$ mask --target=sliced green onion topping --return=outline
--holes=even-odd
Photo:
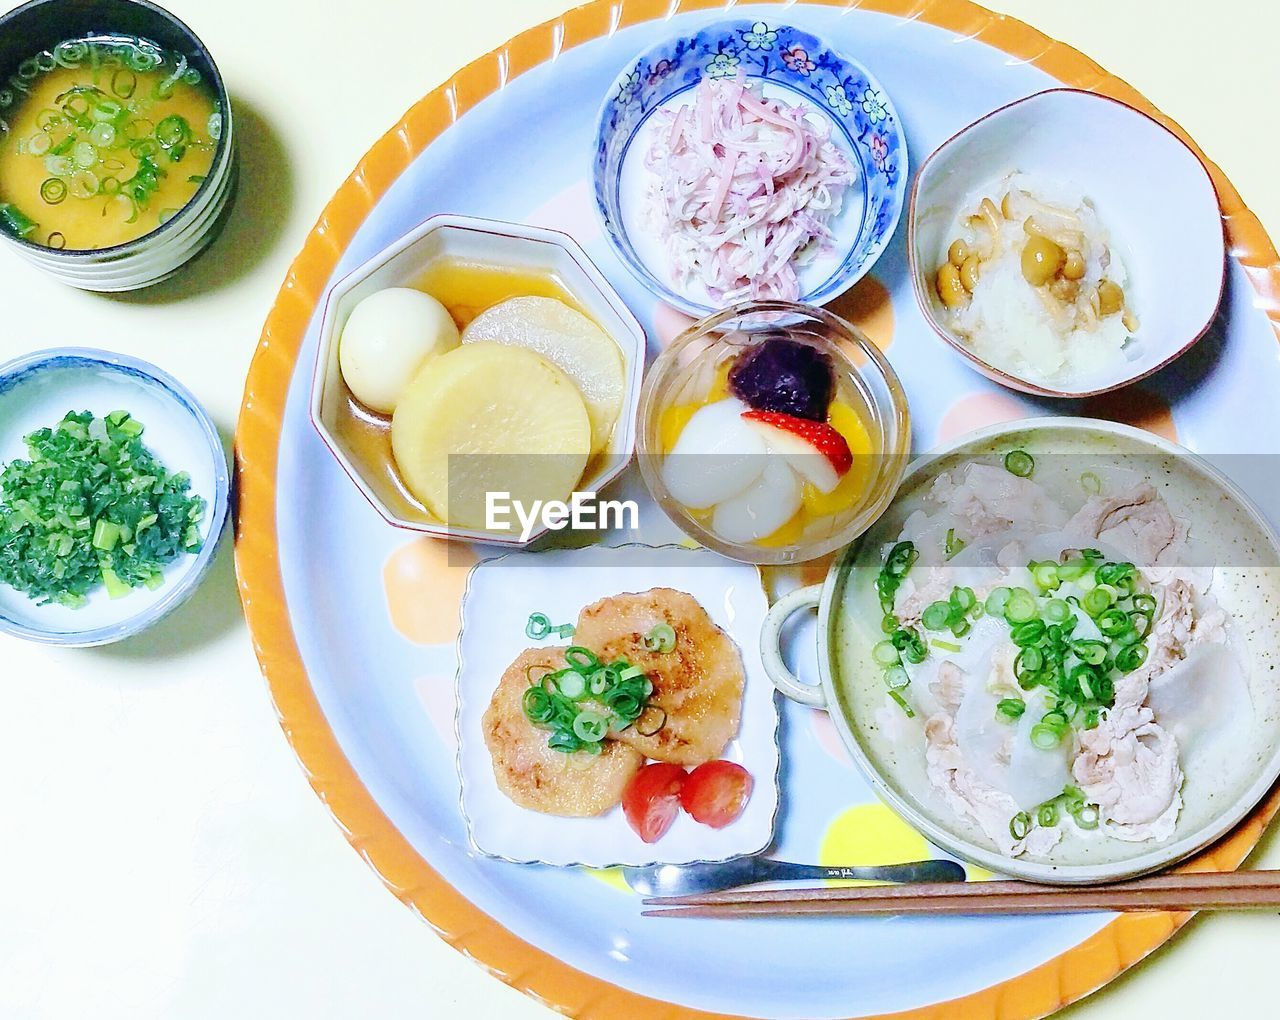
[[[1099,585],[1086,592],[1081,601],[1081,608],[1091,617],[1097,617],[1109,608],[1113,600],[1113,590]]]
[[[944,630],[949,626],[952,608],[949,602],[937,601],[927,606],[922,615],[921,621],[924,627],[930,630]]]
[[[43,181],[40,188],[41,199],[48,204],[53,205],[60,203],[67,197],[68,189],[64,181],[55,177],[51,177]]]
[[[1116,657],[1115,664],[1117,669],[1124,673],[1132,672],[1140,667],[1145,661],[1148,654],[1146,646],[1142,644],[1134,644],[1123,649]]]
[[[584,742],[593,743],[603,740],[609,729],[609,720],[598,712],[585,711],[578,714],[574,719],[572,725],[574,735]]]
[[[1017,624],[1011,631],[1011,639],[1014,644],[1024,648],[1037,643],[1045,637],[1047,629],[1046,624],[1042,621],[1035,618],[1026,622]]]
[[[1019,449],[1011,451],[1005,455],[1003,464],[1006,470],[1013,475],[1024,478],[1029,478],[1032,474],[1035,466],[1033,457],[1024,450]]]
[[[1096,829],[1099,824],[1099,812],[1097,807],[1087,803],[1074,814],[1074,820],[1081,829],[1090,830]]]
[[[11,460],[0,475],[0,580],[42,604],[55,603],[74,608],[84,604],[90,592],[102,584],[114,598],[140,587],[154,588],[164,581],[163,567],[184,553],[198,551],[202,543],[198,525],[204,513],[204,500],[189,494],[190,480],[185,473],[170,473],[141,442],[142,426],[123,411],[99,419],[89,412],[71,412],[54,427],[40,429],[25,436],[29,459]]]
[[[1050,561],[1029,564],[1029,568],[1036,584],[1042,593],[1055,590],[1060,586],[1061,582],[1059,576],[1057,564]]]
[[[1018,720],[1025,713],[1026,705],[1024,701],[1014,698],[1004,698],[999,701],[996,706],[997,717],[1010,722]]]
[[[1051,828],[1057,824],[1059,819],[1059,809],[1056,801],[1048,801],[1038,807],[1036,815],[1036,821],[1039,826],[1047,828]]]
[[[872,656],[875,662],[882,666],[890,666],[899,664],[900,660],[899,651],[891,641],[885,640],[875,645],[872,651]]]
[[[1044,604],[1043,610],[1044,618],[1051,623],[1063,624],[1071,617],[1071,607],[1062,599],[1051,599]]]
[[[36,229],[37,224],[11,203],[0,202],[0,229],[20,238],[26,238]]]
[[[548,747],[567,753],[582,752],[598,753],[600,742],[611,732],[621,732],[643,718],[645,735],[653,735],[665,725],[666,713],[647,704],[654,687],[642,670],[621,659],[603,666],[590,650],[576,646],[565,651],[565,668],[534,675],[534,671],[546,667],[532,667],[525,673],[531,685],[523,695],[523,707],[526,717],[535,724],[549,730]],[[543,614],[533,614],[532,629],[540,633],[544,627],[553,632]]]
[[[898,689],[890,689],[888,692],[889,697],[899,706],[908,718],[915,718],[915,713]]]
[[[660,653],[668,653],[674,650],[676,642],[676,632],[668,623],[661,623],[653,627],[643,639],[644,646],[648,651]]]
[[[1130,630],[1133,626],[1127,613],[1117,608],[1108,608],[1097,617],[1097,626],[1104,636],[1113,638]]]
[[[1073,557],[1058,565],[1057,572],[1060,580],[1066,582],[1075,581],[1081,578],[1087,571],[1089,567],[1089,561],[1080,557]]]
[[[1107,645],[1100,641],[1083,640],[1072,642],[1071,650],[1082,662],[1092,665],[1100,665],[1105,661],[1107,653]]]
[[[1003,616],[1009,599],[1012,593],[1011,589],[1007,587],[997,587],[989,594],[985,604],[986,612],[994,616]]]
[[[1030,732],[1030,738],[1033,745],[1042,750],[1049,750],[1058,746],[1062,737],[1062,729],[1041,722],[1034,725]]]
[[[1036,605],[1034,596],[1026,589],[1019,587],[1011,590],[1003,608],[1003,614],[1006,620],[1012,624],[1027,623],[1036,617]]]

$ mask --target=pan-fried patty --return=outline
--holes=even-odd
[[[643,762],[641,754],[625,744],[606,739],[598,756],[580,752],[570,754],[547,747],[549,732],[534,725],[524,714],[523,697],[531,682],[529,674],[536,678],[544,671],[564,668],[564,648],[526,649],[504,672],[481,721],[485,741],[491,755],[496,780],[500,789],[516,804],[542,813],[572,817],[597,816],[619,803],[624,788]]]
[[[745,677],[738,647],[709,617],[692,595],[669,588],[657,588],[641,593],[629,593],[605,598],[582,610],[575,629],[574,642],[589,649],[605,663],[622,658],[646,672],[655,687],[649,704],[665,712],[665,724],[650,736],[638,731],[648,728],[645,717],[618,736],[648,758],[691,766],[719,757],[738,731]],[[644,639],[654,626],[664,623],[670,625],[676,634],[675,648],[666,654],[645,650]]]

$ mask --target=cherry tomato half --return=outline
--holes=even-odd
[[[674,821],[679,811],[681,790],[686,779],[686,773],[680,766],[668,763],[651,763],[641,768],[629,782],[623,793],[622,804],[627,821],[644,842],[653,843],[662,837]]]
[[[718,760],[701,764],[687,776],[680,793],[680,805],[698,822],[716,828],[723,828],[737,819],[742,814],[753,788],[753,777],[741,766],[730,761]]]

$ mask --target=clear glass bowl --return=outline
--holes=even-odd
[[[639,467],[650,494],[674,523],[699,544],[737,560],[769,565],[805,562],[844,546],[864,532],[880,516],[893,498],[906,466],[911,442],[907,398],[891,365],[865,335],[852,324],[819,307],[780,301],[747,302],[704,318],[677,337],[648,370],[640,398]],[[771,536],[759,542],[730,542],[713,531],[708,513],[690,510],[672,496],[662,476],[671,436],[663,437],[663,416],[670,407],[704,403],[725,378],[726,364],[765,340],[780,336],[800,341],[827,353],[835,374],[834,400],[853,406],[867,432],[869,451],[856,450],[851,470],[863,481],[841,491],[850,498],[831,513],[813,514],[806,508]]]

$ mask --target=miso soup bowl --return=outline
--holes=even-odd
[[[122,35],[149,40],[164,49],[183,53],[213,91],[222,115],[222,128],[209,172],[192,199],[161,226],[146,235],[123,244],[95,250],[52,249],[0,231],[0,239],[29,262],[72,287],[99,292],[123,292],[144,288],[167,278],[208,247],[224,225],[232,205],[239,177],[231,106],[221,74],[204,44],[188,26],[164,9],[145,0],[34,0],[0,17],[0,83],[17,74],[20,64],[70,38]]]

